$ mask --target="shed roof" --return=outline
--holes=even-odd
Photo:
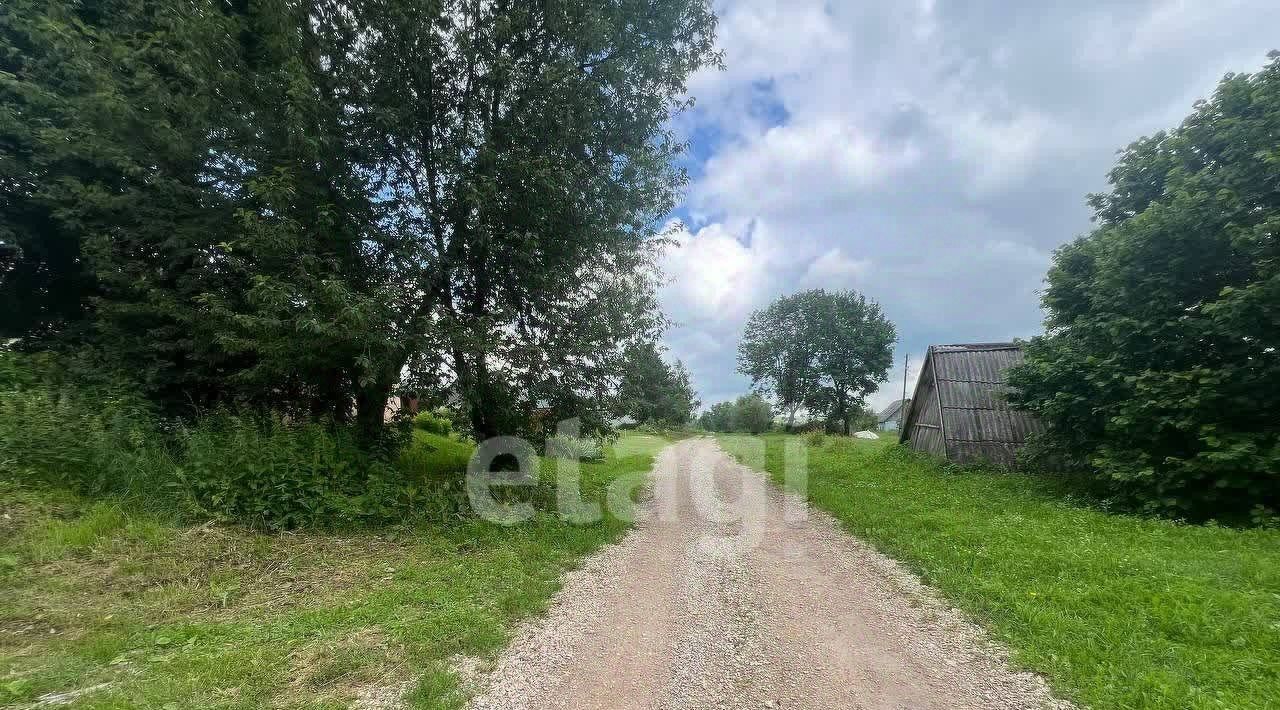
[[[936,387],[942,432],[948,458],[960,460],[986,459],[1011,465],[1016,451],[1031,434],[1042,430],[1039,421],[1029,413],[1012,409],[1004,397],[1007,386],[1007,370],[1025,360],[1022,346],[1017,343],[981,343],[931,346],[927,354],[921,379],[916,386]],[[912,419],[918,415],[918,407],[913,404],[907,415],[907,425],[899,436],[904,442],[910,437]],[[922,402],[924,398],[917,393],[912,403]]]
[[[905,403],[909,404],[911,400],[908,399],[904,400],[898,400],[890,404],[879,413],[878,418],[879,423],[883,423],[899,416],[899,412]]]

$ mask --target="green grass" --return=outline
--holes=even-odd
[[[467,441],[455,437],[439,435],[415,429],[413,433],[414,445],[406,448],[401,454],[399,463],[403,467],[420,472],[427,478],[450,477],[460,471],[464,471],[471,456],[474,446]]]
[[[263,534],[237,527],[177,525],[122,503],[86,500],[61,492],[0,482],[0,706],[25,707],[44,694],[111,684],[72,701],[73,708],[199,707],[203,708],[348,707],[362,692],[379,687],[405,688],[412,708],[456,708],[464,699],[450,666],[454,656],[489,657],[504,645],[515,622],[542,610],[558,586],[560,575],[585,555],[623,534],[627,524],[610,516],[595,524],[573,525],[546,511],[525,525],[506,528],[474,520],[422,522],[368,532]],[[604,462],[582,465],[584,496],[600,500],[610,481],[647,471],[664,440],[634,436],[621,439]],[[429,477],[455,476],[471,452],[466,442],[420,433],[401,463]]]
[[[1168,521],[1110,514],[1069,499],[1052,479],[977,471],[953,471],[881,441],[831,439],[808,450],[808,494],[813,503],[835,515],[849,531],[913,568],[925,581],[983,623],[1014,652],[1015,662],[1045,674],[1057,692],[1096,708],[1280,708],[1280,531],[1191,526]],[[783,478],[783,436],[766,437],[765,467],[778,482]],[[725,447],[752,464],[752,443],[742,438],[721,437]]]

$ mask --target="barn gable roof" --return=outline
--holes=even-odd
[[[879,413],[878,418],[879,423],[883,423],[890,420],[895,419],[899,416],[899,413],[903,406],[910,403],[910,399],[898,400],[889,405]]]
[[[1026,440],[1028,435],[1042,430],[1038,420],[1028,413],[1012,409],[1003,396],[1007,386],[1007,370],[1024,361],[1022,346],[1016,343],[980,343],[930,346],[917,387],[936,387],[936,401],[947,458],[962,461],[986,459],[997,463],[1012,464],[1016,451]],[[916,392],[899,439],[906,442],[911,436],[913,423],[920,413],[917,405],[927,399]]]

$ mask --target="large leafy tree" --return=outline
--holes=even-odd
[[[0,235],[15,256],[3,279],[4,332],[31,348],[67,345],[88,353],[96,366],[126,374],[166,410],[185,414],[216,404],[267,406],[344,418],[368,343],[384,337],[368,314],[380,302],[382,281],[368,250],[373,215],[357,157],[344,135],[345,99],[334,91],[334,76],[355,37],[332,8],[321,3],[155,2],[124,0],[90,4],[17,0],[0,12],[0,139],[6,147],[2,165]]]
[[[819,375],[813,316],[820,311],[821,291],[806,291],[779,298],[764,308],[752,313],[744,329],[738,352],[738,371],[752,379],[752,386],[763,393],[772,395],[781,409],[787,413],[787,425],[792,425],[798,410],[813,399],[819,385]]]
[[[231,22],[225,14],[191,12],[173,5],[122,1],[89,5],[16,0],[0,9],[0,186],[0,235],[15,256],[3,279],[3,334],[43,345],[66,334],[84,340],[93,299],[107,296],[115,283],[131,288],[135,275],[163,285],[164,298],[177,302],[222,276],[198,269],[200,255],[190,244],[201,235],[221,233],[233,217],[229,202],[201,183],[205,155],[218,150],[219,117],[209,87],[225,75],[215,58],[225,53],[233,58]],[[165,355],[180,360],[195,351],[193,320],[180,327],[186,337],[178,336],[152,312],[128,312],[131,328],[154,343],[149,351],[160,357],[132,357],[130,365],[137,378],[162,390],[168,384],[184,385],[199,400],[199,382],[211,358],[190,358],[180,374],[160,361]],[[107,267],[106,252],[134,253],[138,267],[123,271]],[[100,272],[113,283],[100,283]]]
[[[896,331],[877,304],[854,291],[829,292],[817,289],[781,298],[751,316],[739,348],[739,370],[752,378],[754,387],[772,393],[791,418],[799,407],[821,413],[845,434],[849,433],[852,420],[861,410],[867,395],[886,379],[891,364]]]
[[[1179,128],[1140,139],[1124,150],[1110,175],[1111,191],[1090,197],[1098,225],[1092,233],[1057,251],[1044,296],[1047,333],[1027,344],[1027,364],[1013,374],[1014,400],[1042,417],[1048,428],[1040,443],[1062,465],[1095,473],[1112,491],[1148,509],[1195,517],[1223,514],[1273,515],[1280,502],[1280,421],[1274,416],[1280,396],[1280,238],[1280,57],[1273,53],[1270,64],[1254,75],[1227,75],[1210,100],[1199,102]]]
[[[602,418],[627,345],[652,338],[664,325],[653,295],[660,220],[672,207],[685,178],[671,160],[682,148],[666,125],[671,114],[685,108],[684,81],[691,71],[719,60],[712,48],[715,18],[704,0],[660,4],[566,2],[545,4],[420,0],[250,2],[117,0],[95,3],[16,1],[0,8],[0,231],[4,332],[35,348],[56,341],[87,347],[99,361],[138,380],[149,395],[174,410],[218,404],[268,406],[343,420],[354,407],[361,429],[374,430],[396,382],[458,390],[478,436],[527,429],[533,410],[549,403],[558,415]]]
[[[520,429],[541,395],[567,392],[580,408],[603,406],[627,344],[653,338],[662,323],[655,315],[653,262],[662,240],[657,227],[673,207],[685,178],[671,161],[683,148],[669,129],[669,116],[687,106],[684,81],[692,71],[719,60],[713,49],[714,17],[705,0],[651,3],[574,1],[539,4],[453,0],[377,0],[351,6],[365,32],[359,55],[368,72],[359,83],[367,110],[359,119],[363,138],[375,153],[371,177],[387,200],[383,224],[396,242],[411,247],[395,262],[401,326],[409,338],[432,333],[442,340],[438,354],[468,410],[472,429],[480,438]]]

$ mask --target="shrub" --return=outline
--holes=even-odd
[[[453,423],[445,410],[437,410],[433,412],[421,412],[414,419],[414,428],[441,436],[450,436],[453,431]]]
[[[390,464],[401,442],[388,431],[388,439],[373,448],[357,446],[352,429],[320,423],[290,424],[277,417],[241,417],[217,414],[186,424],[164,421],[138,398],[112,392],[49,386],[38,381],[5,378],[0,390],[0,477],[21,482],[35,481],[68,488],[90,497],[129,496],[177,510],[192,510],[224,520],[236,520],[271,529],[395,520],[422,505],[426,487],[410,470]]]
[[[1026,363],[1010,373],[1014,403],[1036,413],[1047,427],[1038,446],[1066,467],[1091,474],[1119,501],[1144,510],[1189,518],[1263,519],[1280,509],[1280,428],[1273,413],[1280,398],[1280,359],[1274,350],[1280,315],[1280,268],[1275,235],[1280,216],[1275,135],[1280,131],[1280,54],[1255,75],[1231,75],[1176,129],[1137,141],[1124,151],[1110,175],[1111,192],[1089,198],[1099,227],[1055,254],[1043,298],[1048,334],[1026,344]]]
[[[827,437],[825,432],[819,430],[815,430],[807,434],[806,437],[807,444],[812,447],[820,447],[826,443]]]
[[[244,417],[219,415],[205,418],[197,426],[181,431],[182,462],[177,471],[177,482],[202,512],[224,519],[245,521],[263,527],[280,529],[382,519],[395,506],[399,471],[387,462],[360,449],[349,430],[313,423],[289,425],[274,417]]]

